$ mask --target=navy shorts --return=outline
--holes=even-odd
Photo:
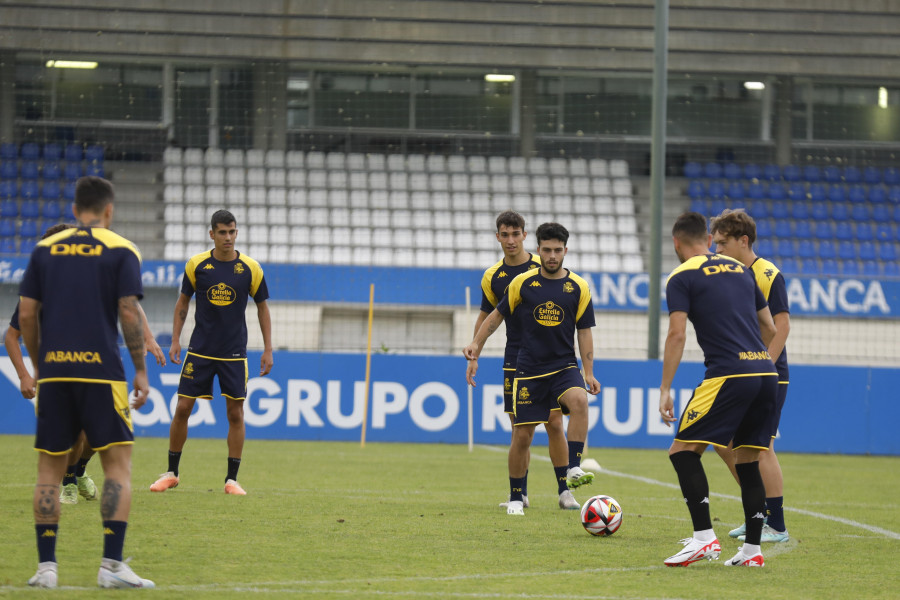
[[[586,389],[583,377],[578,367],[572,366],[550,374],[530,377],[515,377],[513,385],[513,394],[515,398],[515,425],[548,423],[551,411],[560,410],[559,398],[567,391],[574,388]]]
[[[722,377],[706,379],[696,388],[680,419],[675,440],[687,443],[705,443],[725,447],[733,440],[733,448],[746,447],[769,449],[776,414],[777,374],[767,375],[758,374]]]
[[[217,376],[222,395],[231,400],[244,400],[246,396],[248,373],[247,358],[231,359],[220,359],[202,356],[188,352],[183,363],[178,390],[178,395],[193,398],[213,399],[213,378]]]
[[[515,375],[515,368],[509,368],[503,367],[503,380],[504,390],[503,394],[504,406],[504,412],[510,414],[514,414],[515,410],[513,404],[513,383]]]
[[[110,446],[120,444],[132,444],[134,439],[131,415],[128,399],[128,384],[124,381],[48,379],[38,382],[36,406],[37,425],[36,430],[35,449],[50,455],[63,455],[71,449],[80,432],[84,430],[90,447],[98,451],[104,450]]]
[[[779,425],[782,412],[786,399],[788,387],[788,381],[779,381],[777,388],[775,415],[771,437],[774,438],[777,434],[777,430]]]

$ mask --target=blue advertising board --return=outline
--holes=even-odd
[[[367,415],[366,441],[466,443],[469,417],[464,359],[460,356],[404,356],[379,354],[372,357],[372,379],[366,404],[365,356],[355,355],[277,352],[274,368],[268,377],[250,377],[245,412],[247,439],[318,440],[360,440],[364,411]],[[900,386],[900,369],[803,366],[791,367],[791,381],[777,444],[779,450],[797,452],[900,455],[900,437],[894,432],[900,419],[900,403],[896,403],[896,391]],[[604,389],[589,401],[589,444],[593,447],[668,448],[674,434],[658,416],[658,386],[661,373],[660,361],[595,361],[595,371]],[[473,391],[474,443],[505,445],[509,443],[509,421],[502,407],[501,358],[482,358],[476,387]],[[146,406],[133,413],[136,436],[167,437],[177,398],[178,366],[159,367],[149,364],[151,392]],[[0,356],[4,402],[0,404],[0,433],[27,434],[34,431],[34,405],[19,394],[17,376],[7,355]],[[198,401],[189,422],[190,437],[223,438],[228,434],[224,402],[219,395],[214,401]],[[675,379],[676,407],[681,412],[704,374],[701,363],[683,363]],[[250,373],[258,372],[260,353],[250,353]],[[534,444],[546,446],[547,436],[540,427]]]

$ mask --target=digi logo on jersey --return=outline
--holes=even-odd
[[[70,244],[61,243],[50,245],[50,255],[65,256],[100,256],[102,252],[103,246],[99,245],[70,243]]]
[[[550,327],[559,325],[564,319],[564,311],[561,309],[551,301],[546,302],[537,306],[534,311],[534,318],[539,324]]]
[[[235,301],[236,295],[234,289],[224,283],[220,283],[209,288],[207,292],[207,299],[213,304],[219,306],[226,306]]]
[[[743,273],[744,271],[742,265],[727,263],[720,265],[713,265],[707,266],[702,269],[706,276],[722,273]]]

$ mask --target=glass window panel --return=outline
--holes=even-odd
[[[513,82],[485,82],[483,73],[471,75],[417,75],[415,82],[416,106],[416,129],[426,129],[480,132],[510,132]]]
[[[409,76],[403,74],[322,72],[315,75],[315,125],[329,127],[360,127],[409,128]]]

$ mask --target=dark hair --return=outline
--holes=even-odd
[[[501,226],[505,226],[513,228],[518,227],[524,231],[525,225],[525,220],[520,214],[511,210],[502,212],[497,218],[496,223],[497,232],[499,232]]]
[[[742,209],[725,209],[720,215],[711,219],[710,224],[710,232],[714,234],[718,232],[727,237],[731,237],[737,239],[745,235],[748,237],[748,242],[751,248],[756,239],[756,224],[752,217]]]
[[[541,224],[536,231],[536,235],[539,246],[542,241],[551,240],[557,240],[562,242],[565,247],[570,234],[565,227],[558,223],[551,222]]]
[[[41,239],[45,239],[55,234],[65,230],[73,227],[72,225],[64,223],[60,223],[50,226],[42,236]]]
[[[78,179],[76,183],[74,206],[80,211],[85,211],[93,213],[101,213],[105,208],[109,204],[114,200],[114,189],[112,183],[105,179],[95,176],[85,176]]]
[[[217,224],[225,224],[236,223],[236,220],[233,214],[227,210],[221,209],[214,212],[211,218],[211,229],[215,230]]]
[[[708,234],[706,220],[704,216],[695,212],[685,212],[678,217],[673,225],[672,232],[672,236],[682,240],[705,241]]]

